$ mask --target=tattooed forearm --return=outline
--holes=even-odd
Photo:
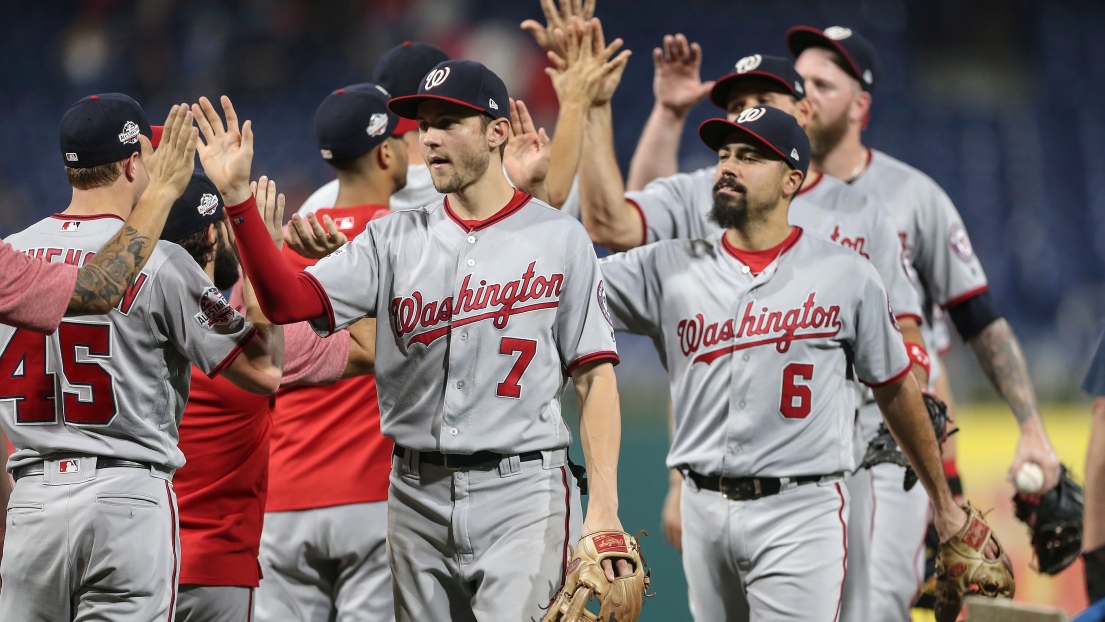
[[[104,314],[117,305],[126,290],[145,264],[157,241],[141,234],[139,230],[127,225],[86,265],[79,270],[75,289],[68,307],[69,314]]]
[[[1038,414],[1035,394],[1020,345],[1007,321],[1003,318],[993,322],[973,338],[969,342],[981,367],[994,387],[1008,405],[1019,423],[1023,423]]]

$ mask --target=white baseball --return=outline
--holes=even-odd
[[[1043,488],[1044,482],[1044,473],[1041,467],[1037,463],[1027,462],[1020,468],[1015,477],[1015,486],[1019,492],[1027,494],[1036,494]]]

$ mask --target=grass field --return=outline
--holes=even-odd
[[[1057,606],[1073,614],[1087,606],[1080,560],[1057,577],[1043,577],[1029,568],[1032,557],[1026,528],[1014,518],[1012,501],[1013,487],[1005,482],[1005,475],[1012,458],[1018,431],[1009,413],[1001,406],[985,404],[960,405],[957,422],[961,428],[959,436],[960,469],[968,497],[983,510],[993,510],[989,519],[1013,561],[1017,579],[1017,600]],[[656,596],[647,602],[641,619],[648,622],[690,620],[685,582],[680,559],[676,551],[662,539],[659,528],[660,511],[667,488],[667,474],[663,463],[668,443],[664,422],[667,406],[664,399],[623,390],[624,431],[619,475],[621,516],[626,531],[647,530],[651,535],[643,540],[644,553],[652,568],[653,586]],[[1045,422],[1061,459],[1081,482],[1090,422],[1088,405],[1052,405],[1045,408]],[[572,453],[579,458],[581,451],[577,446]],[[567,414],[568,421],[575,420],[574,414]]]

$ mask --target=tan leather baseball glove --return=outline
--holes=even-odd
[[[994,598],[1001,597],[1012,598],[1016,590],[1010,560],[981,514],[969,504],[962,507],[968,514],[968,521],[953,538],[939,545],[936,561],[936,581],[934,611],[937,622],[955,622],[960,612],[965,596],[976,594]],[[993,540],[998,550],[997,558],[993,560],[986,559],[985,552],[989,540]]]
[[[564,585],[553,599],[542,622],[636,622],[640,615],[644,598],[650,584],[650,576],[637,539],[627,533],[615,531],[604,531],[585,535],[579,542],[568,565]],[[634,572],[617,578],[611,584],[600,563],[608,558],[613,563],[620,559],[629,560]],[[599,601],[599,611],[597,615],[587,610],[586,606],[593,597]]]

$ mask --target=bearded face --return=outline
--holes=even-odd
[[[738,182],[735,176],[727,172],[719,171],[719,177],[713,188],[713,205],[709,214],[709,219],[721,228],[743,230],[751,223],[763,222],[782,197],[782,172],[776,172],[767,183],[761,183],[758,175],[755,184]]]

